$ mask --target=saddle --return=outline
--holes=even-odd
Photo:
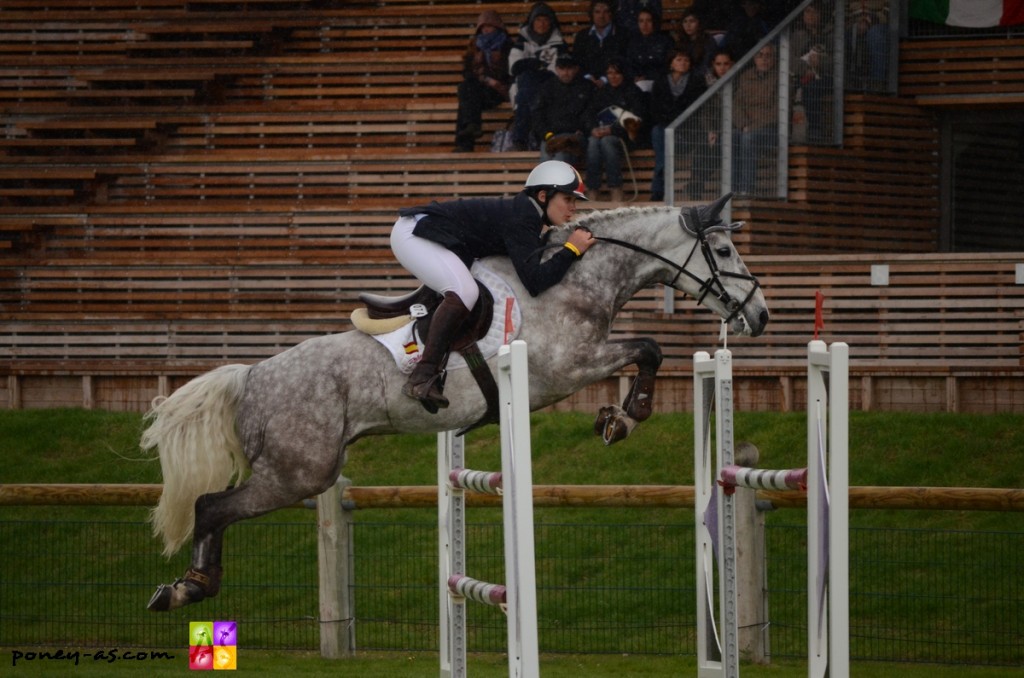
[[[369,334],[379,334],[392,331],[414,321],[413,334],[419,343],[424,345],[429,335],[431,322],[443,296],[425,285],[399,298],[362,292],[358,298],[366,307],[353,312],[352,319],[357,328]],[[477,285],[480,293],[478,301],[456,333],[449,350],[460,352],[487,401],[487,411],[479,421],[458,431],[458,435],[483,425],[498,421],[498,389],[477,342],[487,334],[493,319],[494,299],[489,289],[477,280]]]

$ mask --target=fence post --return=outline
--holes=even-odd
[[[320,643],[321,656],[325,658],[348,658],[354,656],[355,648],[354,616],[349,584],[351,579],[351,511],[346,511],[341,504],[344,491],[352,482],[340,475],[335,484],[317,497]]]

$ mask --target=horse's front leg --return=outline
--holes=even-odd
[[[637,338],[639,339],[617,340],[609,342],[627,350],[628,360],[620,365],[637,364],[638,372],[631,385],[630,389],[621,406],[612,405],[601,408],[595,421],[595,433],[601,435],[606,445],[610,445],[627,437],[639,422],[646,420],[652,414],[656,375],[663,358],[659,345],[652,338]]]

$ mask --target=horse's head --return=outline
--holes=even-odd
[[[735,333],[753,336],[762,334],[768,322],[769,315],[764,297],[757,280],[747,269],[731,240],[731,233],[740,228],[742,223],[724,223],[719,216],[732,194],[728,194],[711,204],[700,207],[683,208],[676,214],[678,225],[664,225],[658,230],[652,254],[659,262],[657,280],[689,295],[721,316]]]
[[[762,334],[768,322],[769,312],[758,281],[747,269],[731,239],[731,233],[742,227],[743,222],[725,223],[720,218],[721,211],[731,197],[731,193],[722,196],[712,204],[699,207],[683,207],[678,218],[685,241],[681,247],[689,250],[681,269],[675,272],[670,285],[693,296],[697,301],[717,312],[729,325],[734,333],[755,336]]]

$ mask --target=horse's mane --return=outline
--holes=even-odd
[[[575,220],[554,228],[554,230],[568,232],[578,227],[583,227],[600,230],[603,225],[620,221],[625,217],[629,217],[675,209],[670,207],[654,205],[655,206],[628,206],[607,210],[596,210],[587,213]]]

